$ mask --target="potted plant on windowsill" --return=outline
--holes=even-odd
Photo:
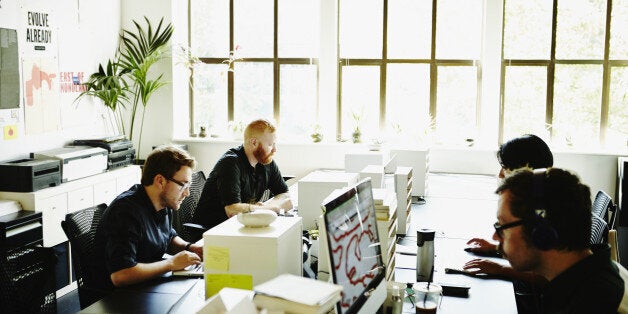
[[[108,60],[106,68],[100,65],[98,72],[93,73],[85,84],[87,89],[79,95],[77,99],[87,96],[95,97],[103,101],[104,105],[110,109],[116,119],[117,131],[123,133],[132,141],[137,138],[136,158],[139,163],[142,134],[146,110],[152,95],[159,89],[167,84],[163,79],[163,73],[156,74],[149,71],[152,67],[166,56],[168,43],[173,33],[173,27],[171,22],[164,27],[163,17],[155,29],[148,18],[144,17],[147,27],[143,28],[139,23],[134,20],[135,32],[124,30],[120,36],[121,42],[114,60]],[[141,113],[138,106],[142,106],[139,130],[139,136],[134,137],[136,117]],[[129,114],[130,124],[126,130],[123,117],[122,108],[130,110]]]

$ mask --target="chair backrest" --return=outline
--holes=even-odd
[[[590,244],[597,244],[605,242],[606,238],[608,234],[608,229],[606,221],[600,217],[596,216],[597,215],[592,215],[592,220],[591,233]]]
[[[193,235],[189,229],[183,227],[183,224],[191,222],[206,181],[206,178],[202,170],[192,174],[192,182],[190,186],[190,192],[189,196],[185,198],[180,207],[175,213],[173,226],[181,238],[187,241],[193,241],[192,239]]]
[[[57,313],[56,286],[56,273],[55,273],[57,258],[53,248],[35,247],[23,247],[7,252],[2,252],[0,260],[0,312],[5,313]]]
[[[608,216],[609,207],[613,206],[611,197],[604,191],[601,190],[597,192],[596,196],[592,205],[592,213],[603,219],[608,223],[608,219],[607,214]]]
[[[71,249],[72,265],[76,275],[81,308],[85,308],[105,295],[107,293],[99,290],[96,285],[98,281],[95,273],[93,272],[95,263],[95,239],[97,230],[104,212],[107,207],[105,203],[96,206],[77,211],[66,215],[65,220],[60,223],[70,243]]]

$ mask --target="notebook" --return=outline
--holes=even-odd
[[[199,264],[195,265],[190,265],[187,267],[181,270],[175,271],[172,272],[173,276],[195,277],[203,277],[204,275],[204,271],[203,264]]]

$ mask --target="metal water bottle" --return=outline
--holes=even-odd
[[[432,280],[432,275],[434,264],[434,245],[435,231],[430,229],[421,229],[417,231],[417,255],[416,276],[417,282],[427,282]]]

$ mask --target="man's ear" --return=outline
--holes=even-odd
[[[249,139],[249,143],[254,147],[255,147],[257,143],[257,139],[254,137],[253,137]]]
[[[158,174],[153,178],[153,185],[158,186],[163,188],[167,184],[167,180],[164,175]]]

